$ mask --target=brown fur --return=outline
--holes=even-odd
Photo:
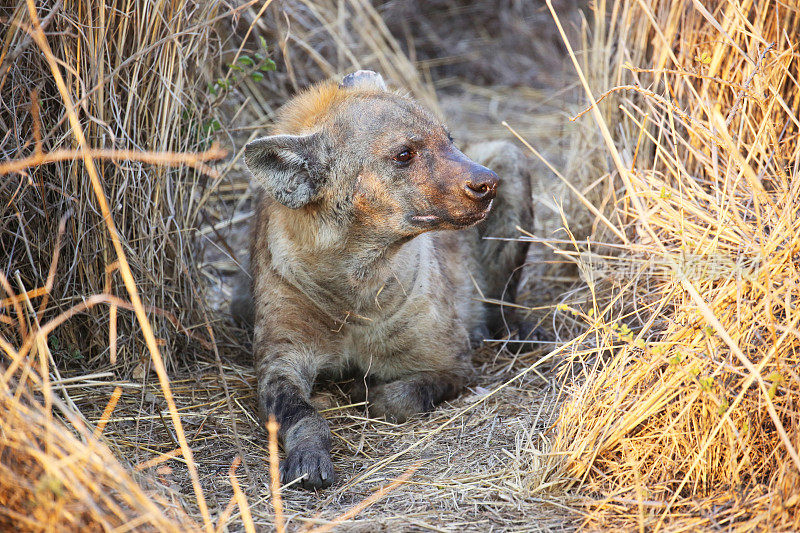
[[[488,298],[515,294],[506,284],[525,259],[525,244],[481,240],[481,234],[512,236],[516,225],[530,226],[532,220],[529,177],[524,171],[507,177],[498,189],[496,174],[468,159],[454,147],[444,127],[416,102],[381,89],[382,81],[372,72],[346,77],[342,85],[323,83],[293,98],[280,113],[272,136],[255,141],[246,148],[247,163],[262,188],[252,229],[251,262],[254,303],[254,348],[260,411],[277,417],[287,457],[282,466],[285,482],[302,476],[301,485],[313,489],[330,485],[334,476],[329,454],[331,435],[326,423],[308,402],[314,381],[323,374],[339,375],[353,369],[372,413],[399,421],[456,396],[470,373],[470,342],[486,334],[487,310],[477,300],[476,283]],[[408,165],[397,159],[407,147],[413,155]],[[495,208],[489,220],[475,227],[486,215],[494,197]],[[491,154],[517,150],[507,143]],[[488,317],[495,328],[502,321]]]

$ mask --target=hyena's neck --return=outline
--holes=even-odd
[[[291,230],[299,229],[295,224],[290,228],[278,217],[274,217],[269,224],[272,266],[284,279],[303,293],[318,307],[334,318],[348,314],[358,316],[391,313],[395,307],[400,306],[414,288],[417,270],[429,244],[426,234],[412,240],[391,242],[371,241],[336,234],[336,228],[319,227],[320,222],[309,220],[300,235]],[[315,239],[309,239],[307,235],[312,224]],[[399,289],[384,292],[385,287],[399,285]]]
[[[428,240],[424,237],[411,240],[396,241],[390,244],[375,243],[371,245],[352,246],[350,253],[345,253],[346,261],[344,267],[352,284],[354,289],[363,291],[367,297],[374,297],[373,293],[379,290],[388,283],[399,283],[407,289],[412,289],[414,273],[418,268],[423,250],[426,246]]]

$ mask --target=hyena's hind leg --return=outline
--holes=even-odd
[[[476,162],[494,170],[501,179],[490,217],[477,228],[481,237],[515,238],[520,236],[517,226],[528,230],[532,228],[533,220],[530,162],[521,149],[506,140],[473,144],[464,152]],[[477,247],[478,263],[485,266],[483,294],[488,298],[509,302],[515,302],[522,267],[526,259],[529,243],[525,242],[481,239]],[[487,304],[487,324],[492,333],[508,334],[516,329],[523,338],[531,332],[519,321],[513,308]]]

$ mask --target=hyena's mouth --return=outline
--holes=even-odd
[[[417,227],[428,229],[453,227],[458,228],[465,228],[482,221],[487,218],[491,208],[491,203],[484,211],[460,217],[453,217],[446,215],[441,216],[433,214],[423,215],[412,215],[407,218],[408,222]]]
[[[408,221],[412,224],[416,226],[423,227],[428,227],[437,225],[442,219],[436,215],[416,215],[408,217]]]

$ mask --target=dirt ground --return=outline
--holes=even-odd
[[[548,475],[555,460],[548,455],[549,433],[561,398],[559,380],[553,372],[559,358],[545,355],[558,344],[556,340],[531,347],[532,351],[512,354],[499,343],[488,343],[474,355],[476,375],[459,399],[400,425],[366,418],[363,405],[352,405],[335,383],[324,387],[314,400],[329,422],[334,435],[333,454],[338,480],[332,488],[316,493],[289,487],[281,491],[290,530],[326,523],[412,467],[418,468],[410,480],[336,530],[349,531],[568,531],[581,524],[580,498],[549,484]],[[474,13],[463,31],[476,33],[442,45],[453,51],[451,58],[429,72],[436,88],[439,106],[459,145],[486,140],[514,139],[504,120],[567,176],[573,165],[568,156],[573,133],[566,117],[576,109],[575,80],[553,35],[553,21],[542,3],[521,20],[509,22],[513,9],[494,22],[505,39],[479,33],[481,12]],[[238,473],[257,526],[270,531],[274,516],[269,490],[267,435],[256,419],[253,372],[249,362],[248,332],[238,331],[229,338],[217,338],[220,360],[199,361],[194,368],[173,374],[174,392],[213,517],[219,516],[233,495],[227,472],[236,455],[245,459]],[[94,393],[109,393],[117,383],[126,390],[104,434],[121,455],[135,465],[178,447],[157,382],[145,364],[138,382],[111,382],[98,378]],[[234,273],[246,262],[247,218],[252,208],[242,161],[235,162],[221,190],[226,221],[200,230],[208,240],[203,270],[210,288],[209,298],[219,310],[219,321],[224,321]],[[523,279],[522,297],[547,329],[548,312],[558,303],[556,297],[578,278],[543,246],[534,244]],[[559,206],[570,202],[562,183],[533,156],[536,222],[530,233],[544,238],[561,238]],[[167,500],[192,509],[192,490],[184,463],[179,458],[145,470],[150,482]],[[99,418],[101,409],[94,394],[71,398],[91,420]],[[573,22],[578,20],[575,6],[567,3],[561,15]],[[236,510],[228,531],[242,529]],[[238,151],[251,130],[233,138]],[[417,58],[418,65],[433,65],[432,59]],[[456,25],[455,20],[431,22]]]

